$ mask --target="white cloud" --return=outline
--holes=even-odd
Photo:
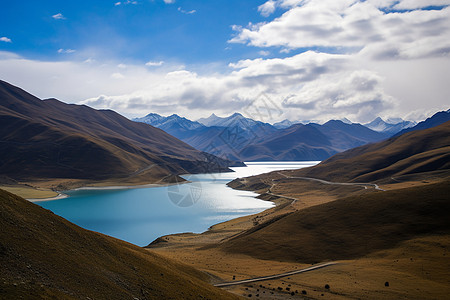
[[[141,115],[145,111],[157,111],[161,113],[180,112],[191,115],[193,111],[205,116],[210,110],[228,113],[241,110],[251,103],[262,91],[276,101],[285,111],[286,117],[294,114],[310,119],[323,119],[336,117],[336,113],[349,116],[356,120],[361,119],[368,120],[375,114],[393,107],[392,98],[383,91],[381,77],[373,72],[365,70],[353,71],[348,55],[335,55],[311,52],[308,52],[284,59],[265,59],[245,60],[229,65],[235,70],[228,74],[203,76],[188,70],[169,71],[164,77],[128,94],[116,95],[105,94],[87,99],[82,103],[102,108],[108,107]]]
[[[192,14],[196,13],[196,10],[192,10],[188,11],[184,10],[180,7],[178,7],[178,11],[179,11],[184,14]]]
[[[138,3],[138,1],[127,0],[127,1],[122,2],[118,2],[114,3],[115,6],[126,5],[132,4],[133,5],[137,5]]]
[[[125,77],[124,75],[118,72],[113,73],[111,74],[111,78],[116,79],[124,79]]]
[[[66,19],[63,15],[62,13],[58,13],[54,15],[51,17],[57,20],[64,20]]]
[[[261,50],[257,53],[260,53],[258,54],[262,56],[266,56],[270,55],[270,51],[262,50]]]
[[[9,53],[0,54],[0,78],[5,80],[43,98],[55,97],[62,100],[85,104],[98,108],[110,108],[128,116],[141,116],[150,112],[165,114],[177,113],[194,119],[214,112],[224,115],[237,111],[242,111],[263,92],[282,108],[283,114],[280,118],[299,119],[311,119],[325,121],[332,118],[346,117],[357,122],[369,121],[378,115],[421,117],[424,113],[445,109],[450,97],[447,80],[450,76],[450,60],[443,61],[434,58],[394,63],[388,61],[376,62],[360,60],[349,54],[329,54],[310,51],[285,58],[243,60],[230,64],[230,73],[202,74],[165,63],[163,69],[129,64],[118,72],[118,62],[100,62],[93,60],[86,62],[49,62],[28,60]],[[120,84],[113,83],[120,79]]]
[[[237,26],[232,28],[238,33],[230,42],[235,43],[243,43],[251,46],[262,47],[281,47],[285,49],[292,49],[314,47],[330,47],[346,53],[357,52],[362,49],[363,53],[375,59],[406,59],[446,55],[450,55],[450,7],[439,10],[416,10],[392,13],[384,13],[380,8],[393,7],[420,7],[424,1],[404,1],[372,0],[363,1],[349,0],[338,1],[330,0],[311,0],[299,2],[281,16],[270,22],[257,24],[251,24],[245,28]],[[449,1],[435,1],[430,3],[449,3]]]
[[[175,3],[175,0],[164,0],[164,3],[168,4],[172,4]]]
[[[90,64],[96,62],[96,60],[92,58],[87,58],[87,59],[83,61],[83,63],[88,64]]]
[[[10,38],[6,37],[0,37],[0,41],[3,42],[12,43],[12,40]]]
[[[275,11],[276,7],[276,1],[270,0],[266,2],[258,7],[258,10],[262,16],[268,17],[270,15]]]
[[[65,49],[61,48],[56,51],[60,54],[70,54],[76,52],[76,50],[72,49]]]
[[[404,1],[400,1],[393,7],[396,9],[415,9],[434,6],[445,6],[450,5],[450,1],[446,0],[402,0]]]
[[[153,67],[162,66],[164,63],[164,61],[150,61],[145,64],[145,65],[149,67]]]

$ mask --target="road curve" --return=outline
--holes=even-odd
[[[374,189],[382,191],[386,191],[385,190],[380,188],[377,184],[369,183],[348,183],[332,182],[315,178],[307,177],[300,177],[288,176],[280,172],[277,173],[287,178],[298,179],[305,180],[316,181],[324,184],[337,185],[356,186],[361,186],[367,189],[367,186],[373,187]]]
[[[222,287],[238,285],[242,284],[255,282],[269,280],[276,279],[301,273],[303,273],[323,268],[333,265],[338,264],[335,262],[328,262],[330,263],[326,263],[299,270],[292,271],[284,273],[266,276],[237,281],[214,284],[215,287]]]

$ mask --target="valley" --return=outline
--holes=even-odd
[[[351,0],[302,0],[214,1],[192,0],[1,1],[0,7],[0,300],[167,300],[205,300],[250,299],[275,300],[438,300],[450,298],[450,21],[450,0]]]
[[[191,298],[230,299],[241,296],[263,299],[354,299],[424,299],[444,298],[450,290],[447,279],[449,275],[450,224],[447,217],[450,180],[449,111],[443,111],[409,128],[407,132],[391,136],[358,124],[332,120],[322,124],[291,124],[287,129],[257,122],[234,113],[231,118],[214,117],[204,124],[181,119],[190,126],[183,129],[187,136],[214,144],[222,133],[235,130],[251,143],[231,152],[205,153],[150,125],[131,121],[113,112],[66,104],[54,99],[42,100],[2,81],[0,120],[2,124],[2,188],[28,198],[52,198],[65,189],[70,198],[37,203],[91,231],[84,229],[11,193],[0,191],[3,233],[0,246],[2,263],[5,267],[0,288],[0,296],[21,297],[28,294],[34,298],[49,297],[77,299],[86,295],[121,299],[126,297],[187,299]],[[184,208],[186,195],[194,195],[191,186],[202,185],[203,203],[212,210],[205,215],[192,215],[191,225],[203,218],[215,226],[201,224],[201,229],[183,229],[187,210],[180,211],[181,230],[168,225],[171,208],[163,203]],[[267,129],[267,136],[251,140],[252,126]],[[323,162],[287,162],[282,160],[301,157],[298,153]],[[222,147],[242,146],[242,140],[222,140]],[[115,239],[111,235],[141,245],[155,240],[143,248]],[[244,201],[247,191],[259,194],[258,199]],[[147,225],[160,218],[162,222],[153,229]],[[104,230],[104,220],[109,220],[112,230]],[[89,277],[82,278],[89,268],[96,269]],[[241,161],[242,157],[252,160],[246,168]],[[133,234],[128,236],[116,233],[127,230]],[[175,124],[181,120],[178,116],[171,116]],[[188,206],[195,206],[197,202],[191,199]],[[137,231],[139,221],[146,225]],[[117,201],[119,194],[126,196],[123,200]],[[100,202],[90,198],[98,194]],[[245,123],[241,128],[233,122]],[[211,201],[218,198],[216,208]],[[145,212],[154,210],[154,216]]]

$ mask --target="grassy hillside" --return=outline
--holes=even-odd
[[[0,279],[0,299],[7,299],[187,299],[232,299],[237,298],[204,282],[206,275],[184,265],[170,261],[131,244],[97,233],[85,230],[50,212],[19,197],[4,191],[0,190],[0,264],[1,268]]]
[[[221,249],[229,252],[246,254],[257,258],[273,260],[305,262],[310,263],[329,260],[357,258],[378,250],[392,248],[400,242],[420,236],[433,234],[450,233],[450,220],[447,215],[450,210],[450,180],[435,184],[407,189],[402,189],[384,192],[376,192],[369,194],[342,199],[298,211],[260,225],[220,245]]]
[[[347,181],[360,182],[369,182],[391,177],[424,172],[441,171],[448,172],[450,169],[450,121],[443,124],[429,129],[410,132],[378,143],[361,146],[335,155],[329,159],[314,167],[291,172],[291,176],[301,176],[318,178],[332,181],[349,182]]]

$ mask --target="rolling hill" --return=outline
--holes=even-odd
[[[52,213],[13,194],[0,190],[0,260],[1,269],[0,292],[0,299],[150,299],[236,299],[238,298],[210,285],[205,274],[185,265],[168,260],[134,245],[97,233],[83,229]]]
[[[450,192],[450,181],[412,188],[380,192],[346,198],[304,209],[272,220],[257,226],[217,246],[226,252],[246,254],[261,259],[315,263],[322,261],[359,258],[378,250],[391,248],[401,242],[418,236],[450,233],[450,221],[448,214],[450,203],[448,196]]]
[[[145,182],[170,181],[174,174],[208,172],[227,170],[230,162],[199,151],[159,129],[146,124],[133,122],[111,110],[96,110],[84,105],[66,104],[55,99],[41,100],[15,86],[0,81],[0,167],[0,175],[17,180],[31,180],[51,178],[98,180],[130,180],[130,178],[141,178]]]
[[[312,177],[331,181],[344,182],[369,182],[394,177],[411,174],[436,171],[450,171],[450,121],[429,129],[413,131],[378,143],[361,146],[335,155],[327,160],[312,168],[303,169],[292,172],[292,176],[297,176]]]

